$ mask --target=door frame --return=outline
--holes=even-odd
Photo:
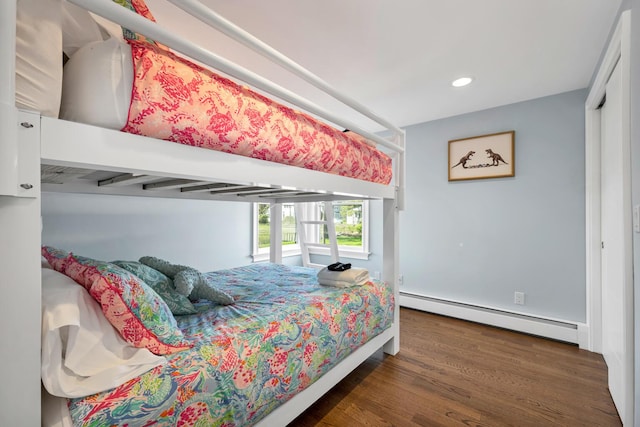
[[[620,17],[585,104],[585,152],[586,250],[587,321],[587,329],[581,336],[580,347],[599,353],[603,352],[601,259],[601,153],[601,113],[598,108],[606,91],[606,84],[616,64],[620,67],[621,74],[622,106],[621,114],[623,159],[629,159],[623,165],[622,175],[623,209],[623,301],[629,304],[625,321],[630,327],[625,338],[633,350],[634,342],[633,330],[634,326],[633,271],[633,245],[631,187],[631,142],[630,131],[631,127],[630,108],[630,19],[631,12],[627,10]],[[632,382],[631,389],[624,392],[632,396],[625,396],[626,404],[631,405],[621,416],[623,423],[633,424],[634,415],[633,398],[634,390]],[[630,366],[633,371],[633,359]],[[627,356],[633,358],[632,354]]]
[[[580,347],[598,353],[602,353],[601,242],[601,219],[600,215],[601,203],[600,197],[601,159],[600,151],[601,147],[601,115],[599,107],[606,90],[606,83],[618,60],[621,71],[622,94],[623,98],[622,120],[623,130],[622,141],[625,158],[630,159],[630,10],[622,13],[605,54],[585,103],[585,191],[586,213],[586,281],[587,298],[586,317],[587,331],[580,336],[579,343]],[[625,197],[624,214],[625,281],[627,286],[632,286],[633,278],[631,200],[631,175],[629,162],[623,172],[623,192],[629,195]]]

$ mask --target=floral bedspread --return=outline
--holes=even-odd
[[[351,352],[388,327],[392,322],[394,306],[392,289],[381,282],[370,282],[362,286],[344,289],[319,286],[314,269],[271,264],[256,264],[207,274],[208,279],[237,299],[233,305],[220,306],[209,303],[196,304],[200,314],[175,316],[186,339],[194,343],[193,349],[166,356],[168,362],[112,390],[96,395],[70,401],[70,411],[75,425],[90,426],[196,426],[250,426],[312,383]]]
[[[131,40],[134,69],[134,79],[132,97],[127,123],[122,131],[181,143],[350,177],[383,184],[390,183],[392,172],[391,159],[356,135],[341,132],[301,112],[280,104],[173,54],[161,47],[149,43]]]

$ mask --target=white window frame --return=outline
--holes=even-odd
[[[339,254],[341,259],[346,258],[353,259],[368,260],[370,255],[369,246],[369,200],[362,200],[362,247],[356,249],[352,246],[339,246],[338,248]],[[314,220],[320,220],[320,211],[319,204],[309,204],[309,211],[305,212],[309,219]],[[310,246],[309,251],[310,254],[331,256],[330,248],[311,248]],[[336,201],[333,203],[340,203],[340,201]],[[345,200],[345,202],[350,201],[352,200]],[[318,233],[313,234],[318,236]]]
[[[368,200],[362,200],[362,246],[356,249],[352,246],[339,246],[339,250],[340,258],[367,260],[371,254],[369,248],[369,215],[370,209]],[[268,261],[270,257],[270,248],[259,248],[258,203],[252,203],[252,225],[253,229],[252,236],[252,254],[253,262],[259,262]],[[320,218],[320,208],[318,203],[305,203],[303,211],[306,220],[316,220]],[[300,247],[297,243],[293,245],[282,245],[282,257],[301,256],[301,251]],[[309,248],[310,254],[331,256],[329,248]],[[314,236],[319,233],[313,233]]]
[[[259,203],[252,203],[252,255],[253,262],[262,262],[270,260],[270,247],[262,248],[259,247],[259,225],[258,221],[259,217],[258,208]],[[291,245],[282,245],[282,256],[283,258],[287,257],[298,256],[302,253],[298,243]],[[265,205],[269,203],[261,203]]]

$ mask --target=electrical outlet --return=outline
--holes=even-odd
[[[381,275],[379,271],[374,271],[372,275],[372,278],[375,280],[379,280],[381,279]]]
[[[398,278],[399,285],[400,287],[403,286],[403,282],[404,278],[403,279],[403,274],[400,274]]]
[[[515,292],[514,295],[514,303],[518,305],[525,305],[525,293],[523,292]]]

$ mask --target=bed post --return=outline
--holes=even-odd
[[[17,195],[17,163],[18,149],[15,126],[17,114],[15,103],[15,53],[16,31],[16,9],[17,0],[5,0],[0,3],[0,80],[0,127],[0,195]]]
[[[270,263],[282,263],[282,203],[270,203]]]
[[[399,327],[399,254],[398,250],[399,246],[398,220],[399,214],[396,201],[395,199],[383,199],[383,280],[393,284],[395,301],[393,325],[393,338],[384,345],[383,349],[385,353],[393,355],[397,354],[400,346]]]
[[[41,402],[40,384],[41,282],[39,249],[40,245],[40,188],[39,169],[40,156],[39,137],[40,119],[38,114],[19,113],[15,106],[15,39],[17,0],[1,0],[0,5],[0,108],[0,268],[2,275],[3,296],[0,300],[0,322],[3,326],[0,335],[3,344],[0,348],[0,379],[0,400],[2,407],[0,414],[0,426],[40,425]]]
[[[405,188],[405,142],[406,134],[402,131],[394,136],[394,143],[403,149],[403,150],[396,153],[394,164],[394,173],[395,195],[394,199],[383,199],[383,280],[393,284],[394,291],[395,305],[393,324],[394,331],[393,332],[394,338],[385,344],[383,349],[385,353],[393,355],[398,354],[400,347],[400,319],[399,315],[400,271],[399,240],[399,211],[404,209],[405,204],[404,200]]]

